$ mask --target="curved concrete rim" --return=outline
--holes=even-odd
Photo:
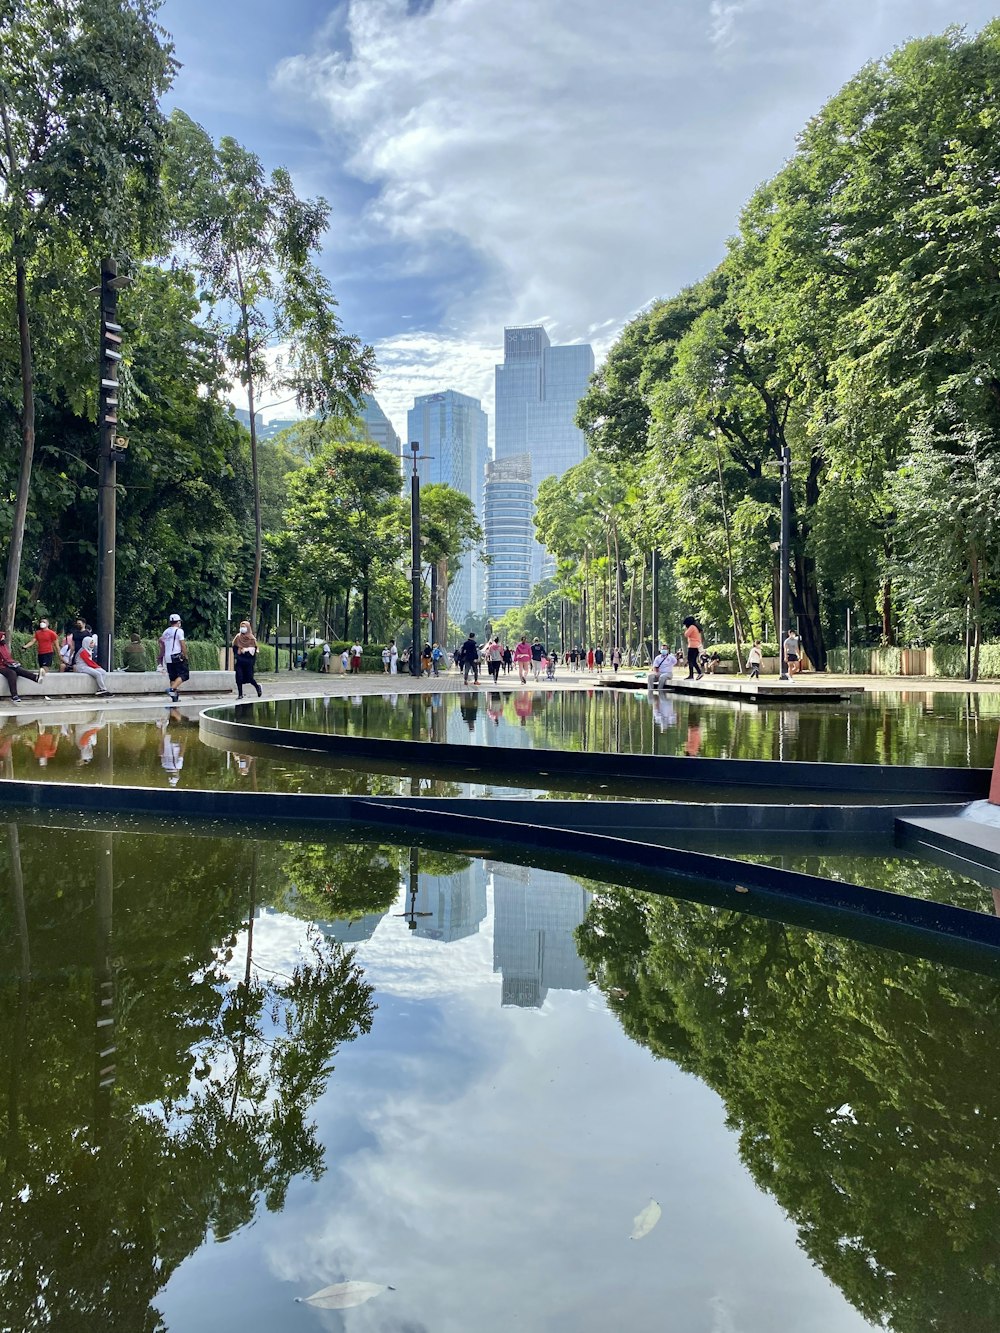
[[[454,812],[447,797],[435,799],[255,793],[31,782],[0,780],[0,805],[29,815],[102,814],[120,822],[131,817],[195,821],[184,831],[218,837],[218,820],[238,821],[262,836],[290,823],[309,823],[338,837],[443,847],[454,852],[552,869],[605,884],[683,898],[849,938],[993,976],[1000,975],[1000,918],[950,905],[713,854],[576,829],[494,817],[505,802],[492,802],[490,817]]]
[[[261,745],[395,765],[400,773],[413,766],[496,771],[516,759],[522,776],[526,768],[537,778],[572,777],[587,785],[607,780],[677,786],[759,788],[821,794],[840,792],[941,800],[974,800],[988,796],[991,769],[690,757],[582,752],[545,747],[511,750],[475,744],[347,736],[277,727],[217,716],[221,709],[232,710],[236,705],[213,705],[199,715],[200,734],[232,742],[249,741]]]

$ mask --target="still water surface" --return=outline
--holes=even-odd
[[[850,703],[806,703],[779,708],[721,699],[692,700],[687,696],[642,692],[491,690],[483,688],[476,691],[412,696],[352,696],[264,701],[238,712],[233,708],[212,708],[213,716],[241,717],[258,725],[338,735],[473,744],[516,750],[543,747],[594,753],[624,753],[910,765],[991,766],[1000,722],[1000,696],[916,691],[878,693]]]
[[[1000,1326],[1000,1279],[994,1259],[1000,1219],[998,981],[817,933],[497,862],[392,846],[179,835],[9,824],[0,832],[0,975],[6,1029],[0,1077],[0,1307],[10,1328],[235,1333],[295,1330],[456,1333],[528,1330],[851,1333],[886,1325],[901,1333]],[[393,1286],[361,1308],[334,1313],[293,1301],[346,1279]],[[628,1237],[652,1199],[663,1213],[640,1241]]]

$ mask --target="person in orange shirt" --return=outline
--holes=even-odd
[[[685,639],[687,647],[687,656],[689,671],[688,680],[696,678],[700,681],[703,677],[699,662],[699,657],[703,647],[702,635],[699,626],[693,617],[687,616],[683,622]]]
[[[47,731],[44,726],[40,726],[38,736],[33,745],[34,757],[38,760],[39,766],[43,767],[47,766],[49,760],[55,758],[59,743],[59,734],[53,731]]]

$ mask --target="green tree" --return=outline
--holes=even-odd
[[[12,628],[16,609],[35,448],[35,402],[36,344],[43,343],[45,364],[52,370],[62,362],[79,366],[79,354],[67,356],[64,330],[75,321],[79,333],[82,274],[98,272],[101,255],[143,255],[157,238],[161,220],[159,182],[163,127],[157,99],[169,88],[173,71],[172,49],[155,20],[158,5],[150,0],[69,0],[57,6],[42,0],[8,0],[4,10],[4,37],[0,52],[0,256],[12,285],[19,367],[21,448],[0,622]],[[69,383],[72,398],[80,400],[79,378]]]
[[[258,158],[229,136],[216,147],[203,129],[178,109],[170,119],[170,147],[165,175],[175,237],[190,248],[208,286],[213,307],[227,314],[226,354],[248,396],[254,505],[254,568],[250,600],[250,617],[256,625],[263,543],[256,417],[258,394],[267,387],[291,388],[300,410],[352,417],[364,392],[373,388],[374,352],[341,328],[331,287],[315,261],[330,211],[325,199],[299,200],[286,169],[277,169],[268,181]],[[268,352],[277,343],[285,345],[287,357],[269,360]]]

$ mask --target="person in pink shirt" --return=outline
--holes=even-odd
[[[532,662],[531,648],[527,641],[526,636],[522,636],[514,650],[513,661],[518,670],[521,683],[527,683],[527,674]]]

